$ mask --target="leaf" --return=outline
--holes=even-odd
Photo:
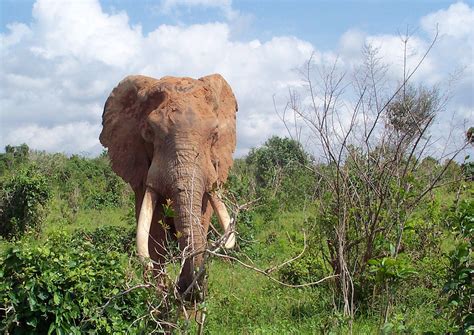
[[[59,305],[60,301],[60,296],[55,292],[54,291],[53,300],[56,305]]]
[[[396,253],[395,246],[392,244],[390,244],[390,252],[391,256],[395,256],[395,251]]]
[[[37,296],[38,296],[38,298],[42,300],[46,300],[48,297],[44,292],[40,292]]]
[[[379,261],[375,259],[370,259],[368,262],[369,265],[374,265],[374,266],[379,264]]]
[[[169,199],[167,199],[167,203],[162,205],[164,212],[165,217],[174,218],[175,216],[175,212],[172,206],[172,201]]]
[[[35,318],[28,320],[26,323],[34,328],[36,328],[38,322],[39,321]]]
[[[29,305],[31,310],[35,310],[35,305],[36,307],[37,303],[34,297],[30,295],[29,294],[28,299]]]

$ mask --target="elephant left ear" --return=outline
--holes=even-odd
[[[214,104],[214,109],[217,115],[218,123],[218,137],[211,149],[211,159],[213,164],[217,171],[219,184],[223,184],[227,179],[229,170],[233,163],[233,154],[235,150],[236,142],[236,114],[238,107],[236,99],[230,86],[220,74],[214,74],[198,79],[203,82],[210,92],[211,103]]]

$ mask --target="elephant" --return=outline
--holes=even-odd
[[[235,245],[235,235],[231,227],[228,211],[215,192],[226,180],[233,161],[233,154],[236,144],[236,122],[237,102],[230,86],[220,74],[214,74],[197,79],[169,76],[157,79],[141,75],[127,76],[112,90],[104,106],[100,142],[107,148],[113,171],[131,186],[135,194],[135,211],[137,223],[136,242],[138,257],[157,273],[162,272],[166,251],[165,245],[166,229],[161,222],[169,222],[174,231],[180,250],[187,255],[178,280],[177,289],[182,294],[193,290],[192,286],[199,281],[197,270],[203,270],[204,262],[203,253],[207,245],[207,235],[211,217],[214,211],[227,237],[224,247],[231,248]],[[165,216],[163,204],[171,200],[175,214],[173,218]]]

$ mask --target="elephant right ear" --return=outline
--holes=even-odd
[[[164,92],[156,92],[150,94],[151,88],[160,82],[156,79],[144,76],[128,76],[115,87],[109,96],[105,104],[102,119],[103,128],[100,137],[100,142],[107,148],[113,170],[136,190],[141,186],[146,177],[150,163],[153,148],[147,137],[149,131],[146,120],[148,114],[164,100],[165,96]]]

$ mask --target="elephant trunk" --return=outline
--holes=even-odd
[[[192,288],[188,288],[195,283],[195,277],[201,269],[203,265],[203,260],[206,243],[206,238],[207,232],[201,223],[202,209],[202,202],[204,191],[204,183],[200,167],[192,162],[180,164],[176,170],[174,178],[177,187],[174,199],[176,216],[174,219],[180,248],[185,259],[178,283],[178,288],[181,293],[185,292],[192,293]]]

